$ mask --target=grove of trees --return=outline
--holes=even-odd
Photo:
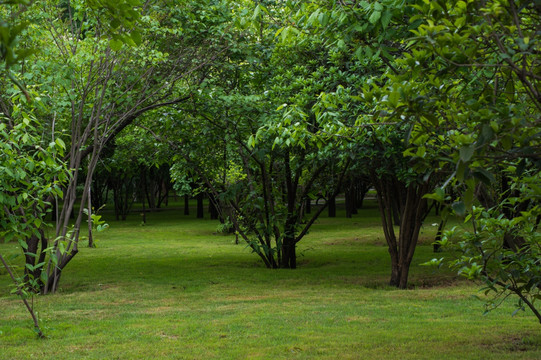
[[[541,219],[541,2],[537,0],[433,1],[411,0],[350,1],[196,0],[177,1],[103,0],[0,1],[0,52],[2,60],[0,84],[0,167],[0,237],[6,241],[18,241],[25,256],[26,291],[55,293],[67,264],[74,259],[86,233],[92,246],[92,222],[100,223],[95,210],[113,198],[117,219],[125,219],[134,200],[151,210],[164,205],[170,195],[208,197],[214,217],[246,243],[268,268],[297,268],[296,246],[327,206],[332,213],[337,194],[345,194],[350,216],[369,188],[375,189],[391,263],[390,285],[406,290],[409,272],[423,222],[431,209],[443,207],[442,216],[463,218],[469,230],[449,229],[439,235],[438,246],[454,248],[451,265],[468,278],[484,280],[493,307],[510,294],[517,296],[517,309],[528,308],[541,320],[536,302],[541,296],[541,237],[538,226]],[[442,258],[431,261],[438,266],[447,260]],[[321,206],[311,207],[316,198]]]

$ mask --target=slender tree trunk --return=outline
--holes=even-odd
[[[284,196],[287,202],[287,211],[288,211],[284,226],[284,236],[282,246],[282,254],[280,267],[285,268],[296,269],[296,226],[299,219],[298,214],[296,214],[297,189],[298,183],[298,177],[296,173],[295,175],[290,166],[290,154],[286,151],[284,158],[284,172],[286,183]]]
[[[350,210],[352,215],[357,215],[358,213],[358,207],[357,203],[358,199],[358,191],[357,187],[355,183],[352,183],[349,190],[349,198],[351,203],[350,206]]]
[[[353,212],[355,208],[354,193],[349,185],[346,189],[344,194],[345,198],[346,218],[352,218]]]
[[[19,296],[30,314],[32,318],[34,323],[34,327],[39,338],[43,338],[45,337],[40,328],[39,325],[38,319],[33,309],[30,305],[19,287],[20,286],[4,258],[0,255],[0,260],[13,281],[17,288],[16,292]]]
[[[88,245],[90,248],[94,248],[93,234],[92,227],[92,205],[91,186],[88,191],[89,191],[88,202]]]
[[[216,198],[211,194],[209,192],[208,196],[209,202],[209,211],[211,219],[212,220],[217,220],[219,216],[218,210],[216,202]]]
[[[203,197],[204,195],[201,191],[197,196],[197,218],[204,218],[204,214]]]

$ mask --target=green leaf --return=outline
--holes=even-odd
[[[18,239],[18,242],[21,247],[25,250],[28,250],[28,245],[24,240]]]
[[[477,168],[471,172],[473,176],[487,185],[490,185],[496,182],[496,180],[492,173],[483,168]]]
[[[388,26],[392,18],[392,12],[388,10],[384,12],[382,17],[381,18],[381,23],[384,29]]]
[[[130,36],[133,41],[137,46],[141,45],[142,41],[142,37],[140,33],[136,30],[135,30],[130,33]]]
[[[117,51],[121,49],[123,44],[123,43],[121,40],[117,39],[111,39],[109,43],[110,47],[113,51]]]
[[[65,149],[66,148],[66,144],[65,143],[62,139],[58,138],[55,141],[55,142],[61,149]]]
[[[381,11],[374,11],[369,18],[369,22],[372,24],[375,24],[381,17]]]
[[[445,192],[442,188],[438,187],[439,188],[436,188],[434,193],[428,194],[426,194],[422,197],[428,199],[432,199],[439,202],[443,202],[445,198]]]
[[[117,29],[121,25],[121,21],[117,18],[113,18],[110,23],[111,28],[113,29]]]
[[[261,10],[261,6],[262,5],[258,4],[255,9],[252,17],[252,20],[257,20],[260,14]]]
[[[486,144],[492,141],[494,137],[494,131],[491,126],[490,124],[484,124],[481,129],[481,132],[478,138],[477,143],[477,144],[481,146]]]
[[[466,206],[464,202],[463,201],[459,201],[452,204],[452,208],[453,210],[457,215],[462,217],[466,215]]]
[[[65,254],[66,248],[65,250],[65,246],[61,241],[59,244],[59,250],[60,254],[63,254],[61,255]]]
[[[470,144],[468,145],[462,146],[459,151],[460,155],[460,159],[465,163],[469,161],[472,157],[474,153],[475,149],[475,148],[474,144]]]

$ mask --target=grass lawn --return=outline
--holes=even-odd
[[[181,211],[170,210],[148,214],[148,224],[141,227],[139,214],[131,215],[127,222],[115,222],[110,214],[103,215],[112,228],[97,235],[98,249],[83,248],[63,273],[60,291],[54,295],[37,297],[35,305],[48,339],[38,340],[33,333],[31,320],[19,299],[9,293],[9,279],[4,270],[0,276],[0,359],[145,359],[149,358],[196,359],[541,359],[541,328],[532,314],[522,313],[512,316],[512,302],[504,304],[501,309],[484,316],[481,302],[473,298],[479,286],[456,279],[449,271],[436,272],[419,264],[433,257],[430,244],[435,230],[430,225],[425,228],[410,273],[412,289],[404,291],[386,287],[390,272],[390,262],[375,206],[370,204],[352,219],[323,217],[314,226],[310,234],[299,243],[299,268],[295,270],[269,270],[243,245],[235,245],[233,236],[215,235],[217,222],[183,215]],[[18,251],[14,244],[0,244],[0,251],[6,255]]]

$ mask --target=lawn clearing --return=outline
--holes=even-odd
[[[430,244],[435,228],[426,226],[410,274],[412,290],[403,291],[387,287],[390,262],[376,210],[370,206],[352,219],[323,217],[314,226],[310,234],[299,243],[299,268],[295,270],[269,270],[243,245],[234,245],[234,236],[215,235],[217,221],[195,219],[172,210],[149,214],[147,226],[139,226],[139,214],[134,214],[125,222],[116,222],[106,213],[104,217],[111,225],[111,229],[97,235],[98,249],[83,248],[63,274],[60,290],[57,294],[37,297],[36,306],[48,339],[39,341],[32,332],[30,319],[20,301],[8,292],[9,277],[0,274],[0,359],[138,359],[147,358],[198,359],[541,359],[541,330],[533,315],[522,313],[512,316],[512,303],[484,317],[481,302],[472,297],[479,287],[456,279],[450,271],[437,272],[417,265],[433,257]],[[5,253],[16,253],[15,244],[1,244],[0,249]]]

